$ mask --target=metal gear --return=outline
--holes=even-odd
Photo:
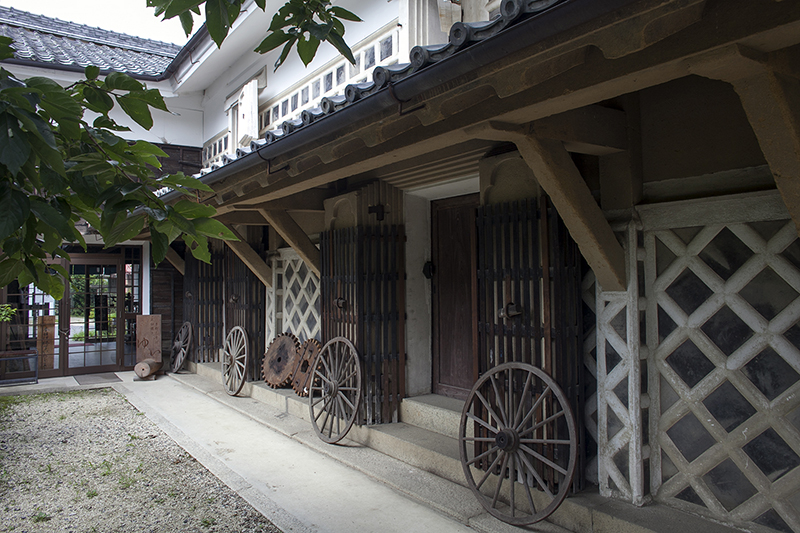
[[[297,338],[291,333],[285,333],[276,336],[268,348],[263,360],[262,371],[262,376],[264,380],[270,387],[277,388],[285,387],[289,385],[294,370],[297,365],[300,344]]]
[[[292,387],[298,396],[303,397],[308,396],[308,382],[313,370],[312,366],[317,355],[321,350],[322,346],[320,342],[315,339],[307,339],[299,349],[299,356],[297,364],[294,370],[291,382]]]

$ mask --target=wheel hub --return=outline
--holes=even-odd
[[[517,432],[510,428],[505,428],[496,434],[495,443],[502,451],[511,452],[515,451],[519,445],[519,436]]]

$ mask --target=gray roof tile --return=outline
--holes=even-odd
[[[158,76],[164,71],[181,49],[178,45],[142,38],[83,25],[0,6],[0,34],[14,39],[15,58],[19,61],[38,63],[45,67],[58,68],[83,68],[89,65],[95,65],[103,71],[120,71],[136,76]]]

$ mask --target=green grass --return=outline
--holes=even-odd
[[[119,485],[122,490],[127,489],[131,487],[137,481],[134,477],[126,475],[121,475],[119,479]]]
[[[37,514],[32,517],[33,522],[36,523],[46,522],[52,519],[52,517],[41,511],[40,510]]]
[[[91,489],[87,491],[86,496],[91,499],[92,498],[96,497],[98,495],[98,491],[94,489]]]

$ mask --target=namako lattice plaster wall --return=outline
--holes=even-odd
[[[596,334],[586,338],[585,355],[590,370],[596,353],[597,403],[588,402],[584,416],[589,424],[597,416],[598,478],[601,494],[641,504],[650,499],[756,530],[800,531],[800,377],[800,239],[776,191],[708,199],[641,206],[635,210],[640,219],[630,222],[624,231],[630,281],[627,292],[605,293],[598,289],[595,296]],[[590,303],[591,277],[584,283],[584,302]]]

